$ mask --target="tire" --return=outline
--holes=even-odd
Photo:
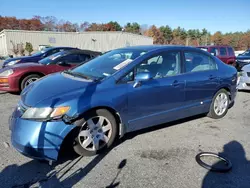
[[[215,153],[209,152],[202,152],[197,155],[196,156],[196,160],[199,165],[211,171],[217,172],[221,172],[222,173],[230,171],[232,168],[232,163],[225,157],[221,155]],[[208,156],[212,157],[211,156],[219,159],[225,163],[225,167],[223,168],[219,168],[214,165],[211,166],[203,162],[201,159],[204,156]]]
[[[100,153],[106,149],[110,148],[114,142],[117,135],[117,125],[115,117],[108,111],[104,109],[99,109],[88,112],[83,118],[79,120],[75,123],[77,125],[78,129],[77,133],[74,139],[74,141],[73,148],[76,153],[82,156],[92,156],[97,154]],[[99,144],[96,144],[94,147],[94,142]],[[103,121],[101,120],[104,119]],[[102,122],[104,123],[99,123]]]
[[[209,113],[208,114],[209,117],[215,119],[219,119],[223,117],[227,114],[229,106],[230,101],[229,98],[228,91],[224,90],[226,89],[222,89],[218,91],[215,95],[211,104]],[[215,107],[215,105],[216,107],[216,100],[217,100],[219,96],[223,96],[226,98],[223,98],[225,102],[224,103],[223,108],[224,106],[223,110],[221,107],[222,110],[218,110],[221,112],[219,114],[218,111],[215,111],[215,108],[218,109],[220,109]],[[217,106],[219,106],[218,104]]]
[[[41,78],[41,76],[37,74],[31,74],[22,79],[20,86],[21,91],[27,86],[31,83],[31,82],[30,81],[33,80],[33,82],[36,81]],[[28,82],[29,82],[30,82],[29,84]]]

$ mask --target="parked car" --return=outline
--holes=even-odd
[[[129,47],[110,51],[84,64],[70,70],[47,76],[25,88],[22,92],[20,100],[10,119],[11,140],[14,147],[23,154],[32,158],[51,160],[56,160],[63,141],[67,138],[74,137],[72,143],[68,142],[79,155],[94,155],[111,146],[117,137],[122,137],[125,133],[203,113],[215,119],[225,116],[229,108],[233,104],[236,94],[237,70],[233,67],[225,64],[217,58],[208,53],[196,48],[177,46],[152,46]],[[192,58],[192,62],[186,61],[186,57]]]
[[[239,75],[237,85],[237,89],[240,90],[250,90],[250,64],[243,66],[240,72],[239,71]]]
[[[77,48],[65,47],[55,47],[51,48],[47,48],[41,51],[39,51],[30,56],[24,56],[20,57],[10,58],[4,61],[2,68],[6,67],[7,66],[12,66],[17,64],[33,62],[37,62],[42,59],[58,52],[68,50],[75,49]]]
[[[42,77],[49,74],[69,69],[82,63],[88,60],[101,54],[100,52],[94,52],[94,51],[74,49],[75,50],[69,50],[56,53],[39,61],[38,63],[25,63],[13,65],[14,66],[4,68],[0,70],[0,90],[5,91],[13,92],[17,92],[22,91],[25,87],[41,78]]]
[[[201,46],[197,47],[208,52],[217,57],[222,61],[227,64],[235,66],[236,64],[236,58],[233,48],[229,46],[217,46],[211,45],[213,46]]]
[[[239,72],[241,70],[243,66],[250,64],[250,49],[248,50],[243,53],[238,55],[236,59],[236,67]]]

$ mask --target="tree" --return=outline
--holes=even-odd
[[[117,22],[115,21],[116,22],[111,21],[107,24],[109,24],[113,27],[111,28],[114,28],[114,31],[121,31],[122,29],[121,25]]]
[[[19,55],[24,56],[25,54],[24,55],[25,50],[23,46],[23,43],[19,43],[21,44],[17,44],[17,47]]]
[[[218,31],[213,35],[212,36],[212,41],[213,41],[215,45],[221,45],[224,43],[222,42],[223,38],[222,33],[219,31]]]
[[[161,32],[162,32],[166,42],[164,43],[169,44],[170,44],[173,39],[173,34],[172,30],[170,26],[166,25],[165,27],[163,26],[162,26],[159,28]]]
[[[31,53],[33,50],[33,46],[30,42],[26,42],[25,49],[29,54],[30,56],[31,54]]]
[[[165,39],[162,32],[154,25],[150,27],[146,33],[147,36],[152,37],[153,37],[153,43],[156,44],[164,44],[165,40]]]
[[[17,45],[11,40],[10,42],[12,45],[12,49],[11,49],[15,56],[17,56],[18,52],[19,52],[18,49]]]
[[[135,23],[127,23],[124,28],[125,28],[125,31],[128,32],[138,34],[140,34],[140,25],[138,23],[134,22]]]
[[[80,31],[86,31],[90,24],[89,23],[85,21],[85,22],[80,24]]]
[[[185,29],[180,27],[175,28],[177,29],[173,29],[173,39],[171,43],[173,44],[180,45],[185,45],[186,43],[187,33]]]

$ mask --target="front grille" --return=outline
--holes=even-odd
[[[250,77],[250,72],[247,72],[248,77]]]

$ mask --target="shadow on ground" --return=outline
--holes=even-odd
[[[72,155],[72,150],[65,148],[66,150],[62,152],[58,161],[51,166],[46,163],[39,162],[35,160],[32,160],[24,164],[19,166],[15,164],[7,166],[0,174],[1,187],[23,188],[30,187],[43,187],[41,188],[53,187],[72,187],[87,176],[90,171],[105,158],[112,148],[96,156],[87,164],[83,167],[77,168],[76,167],[83,157]],[[221,188],[228,187],[226,188],[237,187],[249,187],[250,183],[250,162],[246,158],[243,146],[238,141],[232,141],[224,146],[224,150],[221,154],[230,159],[233,165],[232,171],[228,173],[222,173],[208,172],[204,179],[203,178],[202,188]],[[171,123],[161,125],[127,134],[121,139],[117,141],[113,148],[121,144],[125,141],[133,138],[138,135],[146,133],[164,128],[203,117],[203,115],[193,117],[181,120]],[[107,186],[107,188],[113,188],[118,187],[121,183],[117,179],[122,169],[126,166],[127,160],[123,159],[119,164],[113,164],[118,165],[116,174],[111,182]]]
[[[43,162],[35,160],[32,160],[24,164],[19,166],[15,164],[5,167],[0,174],[0,181],[3,187],[23,188],[30,187],[48,187],[49,185],[53,185],[56,187],[66,186],[67,187],[71,187],[80,181],[99,163],[105,158],[112,148],[103,153],[96,156],[85,166],[81,168],[75,170],[74,168],[78,162],[79,163],[82,158],[75,155],[71,148],[69,148],[69,145],[65,145],[65,150],[60,151],[59,160],[51,166],[48,165],[48,162]],[[156,126],[142,130],[127,134],[121,139],[117,140],[113,147],[113,148],[121,144],[125,141],[133,138],[138,135],[153,131],[164,128],[195,119],[202,116],[194,116],[196,117],[189,118],[171,123]],[[122,169],[127,163],[126,159],[123,159],[117,168],[117,173],[113,180],[107,187],[112,188],[119,186],[120,182],[116,182],[116,179],[119,175]],[[59,168],[55,167],[59,166]]]
[[[203,179],[202,188],[249,188],[250,186],[250,161],[247,160],[246,157],[245,151],[243,147],[239,142],[235,141],[232,141],[225,145],[224,146],[223,152],[221,153],[220,154],[228,158],[231,162],[233,166],[232,170],[230,172],[226,173],[220,173],[209,171]],[[214,164],[215,167],[219,164]]]

